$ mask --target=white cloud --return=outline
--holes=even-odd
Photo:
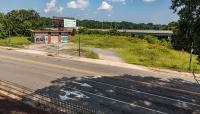
[[[155,0],[142,0],[145,2],[153,2],[157,0]]]
[[[89,0],[74,0],[67,3],[67,5],[68,8],[78,9],[82,9],[82,10],[86,8],[89,4]]]
[[[51,2],[46,3],[46,8],[44,10],[45,13],[47,13],[51,11],[52,9],[56,7],[56,2],[58,1],[54,0],[49,1]]]
[[[106,16],[110,17],[113,15],[109,14]]]
[[[57,10],[58,14],[59,13],[63,12],[64,9],[61,5]]]
[[[126,4],[126,0],[108,0],[108,1],[116,3],[121,3]]]
[[[112,10],[113,6],[108,3],[109,2],[103,1],[101,5],[98,9],[101,10]]]

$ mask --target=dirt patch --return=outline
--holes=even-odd
[[[99,58],[98,54],[97,54],[92,51],[85,49],[81,49],[80,52],[80,56],[82,57],[95,59],[99,59]],[[61,49],[59,53],[62,54],[70,55],[75,56],[79,56],[79,50],[77,49],[63,49],[62,51]]]
[[[100,59],[105,60],[113,61],[118,62],[123,62],[123,61],[117,54],[113,49],[106,49],[94,48],[90,48],[90,50],[98,54],[100,58]]]

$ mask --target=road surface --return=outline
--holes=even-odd
[[[134,113],[143,114],[156,114],[154,113],[163,114],[171,114],[175,113],[186,114],[200,114],[200,86],[186,80],[175,78],[166,74],[131,69],[111,66],[107,65],[102,65],[64,59],[17,52],[12,50],[0,49],[0,79],[13,82],[35,90],[36,93],[40,93],[55,97],[61,100],[68,102],[68,101],[97,109],[108,114],[130,114]],[[164,80],[160,77],[172,77],[168,80]]]

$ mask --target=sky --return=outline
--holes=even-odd
[[[46,17],[59,16],[74,17],[78,19],[90,19],[102,21],[116,21],[118,22],[123,21],[127,21],[137,23],[146,23],[163,24],[167,24],[170,22],[179,20],[178,19],[178,15],[174,14],[172,10],[170,10],[171,0],[0,0],[0,12],[4,12],[5,13],[15,9],[33,9],[40,13],[41,16],[48,16]]]

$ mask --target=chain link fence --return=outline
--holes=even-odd
[[[32,90],[28,88],[15,84],[11,82],[5,81],[1,81],[0,79],[0,94],[2,94],[11,98],[17,100],[33,107],[41,110],[46,111],[53,114],[103,114],[105,113],[97,110],[98,109],[93,109],[89,107],[83,106],[69,102],[70,101],[62,101],[56,98],[53,98],[42,94],[36,93]]]

